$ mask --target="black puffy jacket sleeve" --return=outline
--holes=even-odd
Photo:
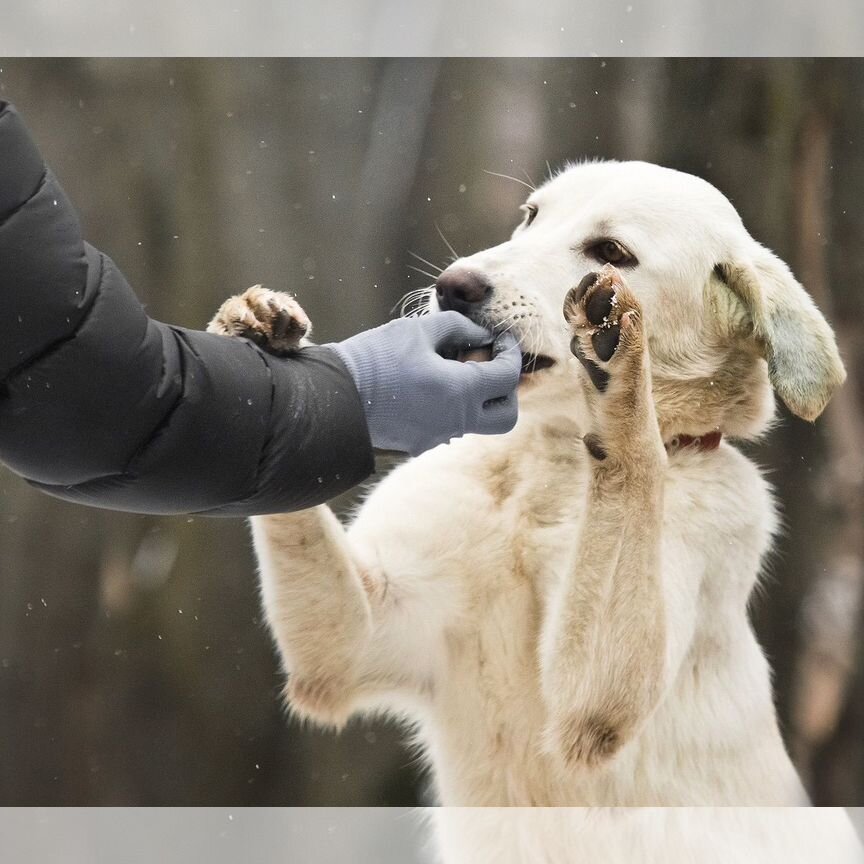
[[[0,101],[0,460],[38,489],[67,500],[110,509],[159,514],[247,515],[300,509],[323,502],[366,478],[374,469],[374,459],[360,399],[347,370],[332,350],[309,346],[288,359],[269,356],[247,340],[228,338],[160,323],[149,318],[116,265],[102,253],[83,242],[76,214],[12,106]]]

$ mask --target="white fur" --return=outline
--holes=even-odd
[[[642,808],[441,808],[433,814],[438,860],[447,864],[584,864],[778,864],[861,864],[861,847],[845,811],[834,808],[701,807],[679,808]]]
[[[594,564],[576,572],[577,546],[587,520],[592,464],[580,437],[595,428],[602,405],[569,350],[570,333],[560,313],[565,292],[593,267],[589,242],[604,236],[620,240],[640,261],[624,274],[645,315],[657,424],[663,439],[720,428],[727,436],[751,437],[763,431],[773,412],[764,341],[745,302],[715,274],[715,265],[733,263],[758,251],[729,202],[706,182],[643,163],[597,163],[572,167],[531,196],[540,213],[508,242],[456,263],[482,272],[495,287],[478,320],[514,328],[526,350],[558,361],[520,387],[520,419],[513,433],[495,437],[466,436],[405,463],[379,483],[345,532],[326,508],[252,520],[266,612],[290,676],[288,696],[297,712],[339,726],[354,712],[385,710],[411,723],[429,764],[440,803],[464,807],[592,807],[592,811],[453,811],[442,814],[440,849],[447,864],[542,862],[848,862],[857,846],[843,813],[752,820],[741,812],[710,811],[710,817],[604,807],[803,805],[807,799],[781,739],[772,698],[769,667],[748,622],[747,605],[778,523],[771,493],[759,470],[728,442],[709,453],[690,448],[671,452],[660,475],[659,567],[638,577],[656,581],[663,608],[656,627],[663,653],[657,694],[615,752],[592,767],[562,753],[556,729],[581,705],[603,698],[603,683],[622,662],[638,675],[641,650],[639,608],[620,621],[591,621],[600,635],[578,662],[562,647],[561,610],[567,590],[597,590]],[[598,530],[627,538],[627,526],[651,522],[640,501],[637,471]],[[820,382],[795,386],[798,402],[816,405],[834,385]],[[792,339],[807,318],[774,329]],[[830,338],[824,363],[841,379]],[[613,583],[623,565],[603,560],[595,570],[611,569]],[[772,308],[783,308],[783,285],[772,294]]]

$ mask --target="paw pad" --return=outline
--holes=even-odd
[[[595,283],[595,287],[587,295],[585,301],[585,313],[589,323],[598,326],[604,325],[610,319],[615,303],[615,288],[610,284],[599,284]]]
[[[610,323],[610,325],[604,326],[592,335],[592,344],[599,359],[604,362],[609,362],[617,349],[620,341],[620,325],[616,323]]]
[[[569,302],[575,305],[581,302],[587,290],[596,283],[599,278],[599,273],[595,272],[589,272],[571,292],[571,295],[568,299]]]
[[[606,265],[597,273],[589,273],[567,295],[564,305],[564,315],[572,329],[571,351],[580,360],[595,387],[602,392],[608,387],[609,373],[601,364],[610,363],[622,344],[622,332],[630,333],[638,320],[638,303],[628,289],[619,271],[611,265]]]
[[[602,392],[606,390],[610,379],[609,373],[593,361],[587,358],[581,346],[578,334],[572,338],[570,346],[571,351],[582,364],[589,376],[596,389]]]

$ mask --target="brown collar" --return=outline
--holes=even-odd
[[[700,436],[693,436],[681,434],[674,436],[664,445],[667,451],[671,453],[679,450],[691,447],[699,451],[705,452],[717,449],[720,443],[722,437],[722,433],[719,429]]]

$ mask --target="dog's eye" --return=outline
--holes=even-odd
[[[540,209],[536,205],[530,204],[523,204],[520,208],[526,215],[523,224],[525,228],[531,225],[535,219]]]
[[[618,266],[634,266],[638,263],[636,258],[624,248],[621,244],[614,240],[609,239],[606,239],[590,244],[586,251],[591,256],[604,263],[609,263]]]

